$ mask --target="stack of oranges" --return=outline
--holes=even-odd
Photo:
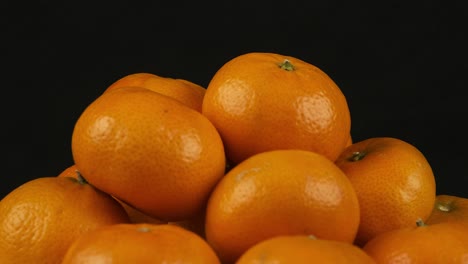
[[[150,73],[133,73],[122,77],[103,90],[102,94],[87,106],[76,121],[71,140],[73,163],[58,175],[37,178],[18,187],[0,201],[0,263],[233,263],[468,263],[468,198],[446,195],[436,195],[435,176],[423,153],[409,143],[394,137],[374,137],[353,143],[351,132],[351,117],[346,98],[335,82],[322,70],[309,63],[294,57],[271,53],[252,52],[240,55],[226,62],[214,75],[206,88],[184,79],[175,79]]]

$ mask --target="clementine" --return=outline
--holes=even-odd
[[[202,106],[202,113],[209,118],[218,130],[225,144],[226,155],[228,160],[234,165],[254,154],[270,150],[281,149],[301,149],[317,152],[334,161],[342,151],[346,145],[350,132],[351,121],[349,108],[344,94],[336,84],[327,74],[317,67],[297,58],[273,53],[252,52],[235,57],[221,66],[211,79],[207,87]]]
[[[370,239],[380,233],[394,229],[413,226],[416,220],[420,218],[426,220],[430,214],[435,200],[435,179],[430,164],[422,153],[414,146],[400,139],[387,137],[376,137],[357,142],[346,148],[335,162],[349,178],[357,194],[359,200],[361,221],[355,243],[362,245]]]
[[[431,214],[425,222],[428,224],[433,224],[437,223],[446,222],[459,221],[468,224],[468,198],[452,195],[444,194],[440,194],[436,196],[436,200]]]
[[[203,208],[214,186],[224,174],[225,166],[225,156],[223,143],[215,127],[204,115],[171,98],[141,87],[128,87],[104,93],[94,100],[82,113],[75,124],[72,136],[72,151],[74,162],[79,170],[91,184],[150,216],[165,221],[176,221],[188,218]]]
[[[314,152],[303,150],[274,150],[256,154],[248,158],[231,169],[221,180],[213,191],[207,204],[205,224],[205,231],[206,239],[219,255],[223,263],[232,263],[246,250],[260,241],[279,235],[296,235],[300,234],[313,235],[319,238],[342,241],[352,243],[358,230],[359,220],[359,206],[356,194],[348,178],[334,163],[324,156]]]
[[[194,233],[180,227],[166,224],[162,225],[142,224],[117,224],[98,229],[88,233],[75,240],[66,253],[62,264],[95,263],[112,263],[116,264],[139,263],[152,264],[169,263],[220,264],[219,259],[213,250],[204,240]]]
[[[459,223],[451,222],[447,222],[429,225],[424,224],[424,221],[418,219],[417,226],[396,229],[380,234],[373,238],[364,245],[363,250],[378,262],[383,264],[398,263],[420,263],[443,264],[459,264],[468,263],[468,226]]]
[[[167,223],[163,221],[150,216],[133,207],[122,201],[114,197],[113,198],[120,203],[127,213],[129,217],[131,223],[149,223],[158,224]],[[83,177],[77,168],[75,164],[73,164],[66,168],[61,172],[59,173],[58,177],[72,177],[74,178]]]
[[[123,208],[109,195],[100,191],[82,180],[69,177],[41,177],[26,182],[12,191],[0,201],[0,259],[2,264],[17,263],[60,263],[69,245],[80,236],[90,231],[102,226],[120,223],[128,223],[129,219]]]
[[[375,264],[376,262],[365,252],[360,248],[352,244],[341,241],[318,239],[313,236],[301,235],[291,235],[287,236],[277,236],[262,241],[256,244],[243,253],[236,263],[237,264],[269,263],[284,264],[288,263],[301,264],[319,263],[324,264]]]
[[[157,92],[175,99],[191,108],[201,112],[203,99],[205,92],[205,88],[197,84],[187,80],[160,76],[152,73],[141,72],[129,74],[124,76],[112,83],[104,92],[105,92],[119,88],[131,86],[139,86]]]

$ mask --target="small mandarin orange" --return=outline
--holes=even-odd
[[[86,108],[77,120],[72,135],[72,152],[75,165],[91,184],[133,207],[150,216],[163,221],[177,221],[189,218],[203,208],[214,186],[224,175],[226,165],[223,143],[218,132],[211,122],[202,114],[169,97],[141,87],[129,87],[103,93]]]
[[[454,195],[442,194],[437,195],[433,210],[430,216],[425,222],[428,224],[433,224],[437,223],[446,222],[459,221],[468,224],[468,198],[463,197]]]
[[[132,263],[158,264],[167,263],[219,264],[220,264],[219,258],[210,246],[200,237],[194,233],[181,227],[165,224],[159,225],[140,223],[142,224],[119,224],[107,226],[93,231],[83,235],[74,241],[67,251],[62,264],[101,263],[125,264]]]
[[[40,177],[24,183],[12,191],[0,201],[0,259],[2,264],[33,263],[37,264],[48,263],[61,263],[64,254],[73,241],[82,235],[99,227],[109,225],[121,223],[129,223],[128,216],[120,204],[109,195],[95,188],[83,180],[70,177]]]
[[[259,153],[248,158],[231,169],[216,186],[208,201],[206,212],[205,227],[206,238],[218,254],[223,263],[232,263],[246,250],[255,244],[265,239],[280,235],[311,234],[322,239],[329,239],[352,243],[357,233],[359,222],[359,206],[356,194],[348,178],[334,163],[324,156],[314,152],[302,150],[276,150]]]
[[[342,91],[330,77],[320,69],[313,65],[297,58],[280,54],[259,52],[252,52],[235,57],[221,66],[211,79],[207,87],[202,106],[202,113],[209,118],[221,134],[226,150],[227,159],[234,165],[254,154],[270,150],[281,149],[300,149],[314,151],[319,153],[334,161],[343,150],[348,140],[351,123],[350,113],[346,99]]]
[[[463,264],[468,263],[468,226],[463,224],[454,222],[450,223],[449,222],[427,225],[422,220],[418,220],[416,226],[397,229],[382,233],[374,237],[363,246],[363,250],[378,262],[383,264],[404,263],[420,263],[443,264]]]
[[[376,264],[373,258],[360,248],[350,243],[341,241],[318,239],[312,236],[302,235],[291,235],[287,236],[277,236],[262,241],[256,244],[243,253],[236,263],[237,264],[276,263],[274,264],[308,264],[312,263],[331,264]]]
[[[420,218],[426,220],[429,216],[433,207],[436,193],[435,178],[431,166],[423,154],[414,146],[400,139],[387,137],[376,137],[357,142],[346,148],[336,162],[337,166],[345,173],[350,180],[357,194],[359,200],[361,221],[355,243],[361,246],[373,237],[381,233],[394,229],[413,226],[416,220]]]

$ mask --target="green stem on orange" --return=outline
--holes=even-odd
[[[295,69],[292,63],[287,59],[286,59],[279,65],[281,69],[288,71],[293,71]]]
[[[77,175],[77,181],[81,184],[88,184],[87,180],[86,180],[78,170],[75,170],[75,172]]]
[[[416,222],[417,227],[420,227],[427,226],[426,222],[425,224],[424,222],[420,217]]]
[[[454,206],[450,203],[437,202],[436,205],[437,209],[440,211],[444,212],[448,212],[452,211],[453,207]]]
[[[365,152],[355,151],[357,152],[353,152],[352,155],[348,160],[353,161],[357,161],[361,160],[365,157],[366,153]]]

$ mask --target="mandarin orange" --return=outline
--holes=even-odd
[[[425,222],[428,224],[433,224],[437,223],[446,222],[459,221],[468,224],[468,198],[463,197],[459,196],[444,194],[437,195],[433,210],[430,216]]]
[[[405,263],[420,263],[443,264],[463,264],[468,263],[468,226],[455,222],[449,223],[449,222],[427,225],[422,220],[418,220],[416,226],[397,229],[382,233],[373,238],[364,245],[363,250],[378,262],[382,264]]]
[[[243,253],[236,263],[237,264],[276,263],[274,264],[308,264],[312,263],[329,264],[377,264],[372,258],[360,248],[352,244],[341,241],[318,239],[313,236],[301,235],[290,235],[288,236],[277,236],[262,241],[256,244]]]
[[[170,97],[175,99],[195,110],[201,112],[203,99],[205,92],[205,88],[195,83],[188,80],[160,76],[152,73],[143,72],[139,72],[126,75],[117,80],[107,87],[104,93],[118,88],[133,86],[143,87]]]
[[[166,224],[162,225],[143,224],[120,224],[108,226],[95,230],[86,234],[75,240],[66,253],[62,264],[97,263],[110,263],[117,264],[140,263],[151,264],[174,263],[213,264],[220,264],[219,259],[211,247],[200,237],[194,233],[180,227]]]
[[[206,239],[213,247],[220,257],[223,263],[232,263],[246,250],[255,244],[265,239],[280,235],[295,235],[300,234],[313,235],[319,238],[343,241],[349,243],[353,242],[358,229],[359,221],[359,206],[356,194],[348,178],[334,163],[324,156],[314,152],[302,150],[274,150],[256,154],[248,158],[231,169],[221,180],[215,188],[208,201],[206,212],[205,227]]]
[[[204,207],[211,191],[224,174],[226,164],[223,143],[215,127],[204,115],[171,98],[141,87],[128,87],[124,89],[117,89],[102,94],[85,109],[76,122],[72,136],[72,151],[74,162],[79,170],[91,184],[150,216],[165,221],[175,221],[187,219],[195,214]]]
[[[372,238],[380,233],[394,229],[413,226],[416,220],[420,218],[426,220],[430,214],[434,204],[436,192],[435,179],[431,166],[423,154],[414,146],[400,139],[387,137],[376,137],[357,142],[348,147],[335,162],[349,178],[357,194],[359,200],[361,221],[355,243],[362,245]]]
[[[77,179],[69,177],[40,177],[24,183],[12,191],[0,201],[0,259],[2,264],[31,263],[39,264],[44,263],[60,263],[66,251],[73,241],[82,235],[101,226],[123,223],[128,223],[129,219],[124,209],[109,195],[100,191],[87,183],[82,179]]]
[[[252,52],[235,57],[224,64],[212,77],[207,87],[202,106],[202,113],[209,118],[218,130],[225,144],[227,160],[234,165],[254,154],[270,150],[281,149],[301,149],[317,152],[334,161],[346,146],[350,132],[351,121],[349,108],[344,94],[336,84],[327,74],[317,67],[297,58],[273,53]]]

